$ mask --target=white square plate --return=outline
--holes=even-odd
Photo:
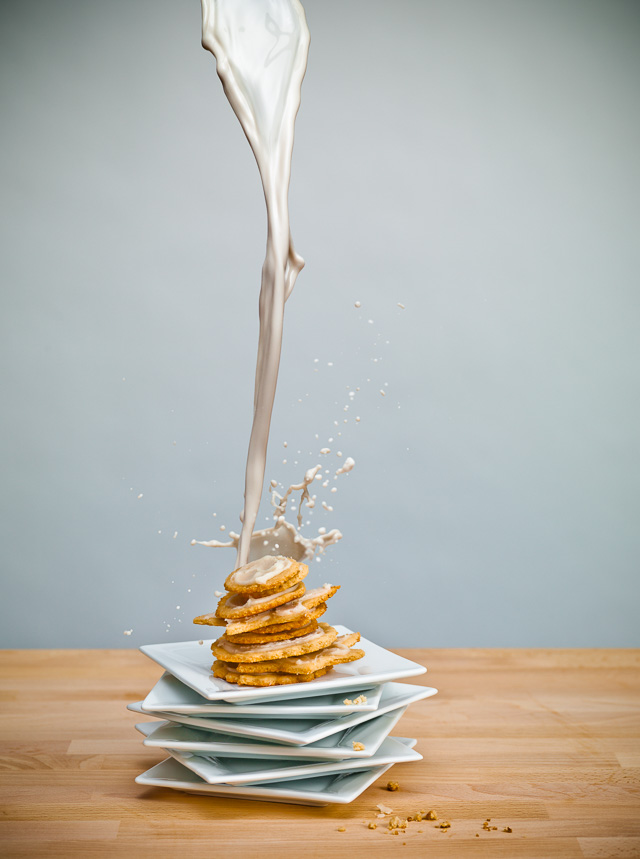
[[[379,716],[359,726],[335,733],[309,745],[297,746],[265,742],[252,738],[234,736],[191,728],[169,722],[138,724],[135,728],[148,736],[143,742],[145,746],[193,752],[219,757],[250,757],[256,759],[269,758],[323,760],[340,760],[350,758],[368,759],[376,752],[406,709],[401,708]],[[354,750],[353,742],[363,743],[364,750]]]
[[[373,712],[353,713],[334,718],[313,718],[312,713],[306,718],[280,720],[272,718],[262,719],[258,717],[240,719],[190,716],[181,714],[153,712],[149,715],[162,716],[169,721],[186,725],[193,728],[293,745],[307,745],[335,733],[344,731],[384,714],[407,706],[417,701],[435,694],[437,689],[400,683],[388,683],[384,685],[378,709]],[[127,706],[134,712],[148,714],[141,702]]]
[[[363,658],[354,662],[336,666],[323,676],[308,682],[264,688],[238,686],[214,677],[211,672],[213,658],[210,647],[215,639],[204,641],[202,646],[195,641],[140,646],[140,650],[189,687],[208,700],[222,700],[231,703],[260,703],[270,700],[283,700],[359,689],[364,684],[376,685],[391,680],[419,675],[427,672],[425,667],[395,654],[363,638],[357,646],[366,652]],[[336,625],[339,634],[346,634],[352,631],[345,627]]]
[[[339,773],[361,771],[372,767],[421,760],[423,756],[404,743],[415,743],[415,740],[387,737],[374,755],[365,760],[352,759],[328,762],[304,762],[263,761],[259,763],[251,759],[231,758],[219,758],[175,750],[168,750],[171,756],[190,769],[209,784],[251,784],[294,780],[322,775],[334,775]]]
[[[369,688],[363,684],[347,696],[343,692],[282,701],[270,701],[266,703],[241,705],[209,701],[171,675],[166,671],[142,703],[145,713],[172,713],[199,716],[221,715],[236,718],[255,717],[296,718],[332,716],[340,716],[350,713],[374,712],[378,707],[383,686],[379,685]],[[363,704],[345,704],[343,700],[354,699],[363,693],[368,700]]]
[[[319,776],[287,782],[281,782],[276,785],[254,785],[250,786],[230,785],[209,785],[197,775],[174,759],[169,758],[134,779],[139,784],[157,787],[166,787],[192,793],[199,794],[317,806],[322,806],[332,803],[347,804],[355,799],[392,765],[382,766],[361,772]]]

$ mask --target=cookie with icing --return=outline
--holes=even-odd
[[[322,676],[329,670],[323,669],[313,674],[301,675],[282,673],[268,673],[255,675],[239,673],[226,663],[217,661],[212,665],[212,672],[214,676],[233,684],[257,687],[269,687],[310,681]]]
[[[236,663],[233,668],[239,673],[247,673],[256,674],[262,672],[301,674],[313,674],[322,669],[328,669],[336,665],[356,661],[365,655],[364,651],[352,646],[360,640],[360,633],[353,633],[336,638],[335,643],[317,651],[308,653],[298,656],[268,660],[257,663]]]
[[[251,596],[246,594],[228,593],[220,599],[215,613],[217,617],[225,619],[237,619],[259,614],[305,596],[306,589],[303,583],[299,582],[285,589],[258,596]]]
[[[308,573],[308,566],[283,556],[266,555],[234,570],[225,581],[225,589],[229,592],[250,595],[263,595],[278,588],[291,585],[303,580]]]
[[[225,637],[227,641],[239,644],[257,644],[300,637],[314,631],[318,625],[315,619],[309,623],[296,629],[289,629],[281,631],[270,632],[269,627],[265,627],[261,630],[254,632],[241,633],[234,635],[230,635],[228,630]]]
[[[276,641],[260,644],[235,644],[227,640],[225,633],[210,646],[215,657],[221,661],[234,663],[259,662],[304,654],[317,651],[330,645],[335,641],[338,635],[336,630],[328,624],[320,623],[314,631],[298,638]]]

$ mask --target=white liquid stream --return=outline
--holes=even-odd
[[[240,122],[257,161],[265,196],[268,226],[266,256],[263,266],[259,306],[260,328],[255,382],[254,413],[246,466],[244,502],[236,565],[241,566],[248,562],[254,525],[257,517],[264,480],[268,439],[280,361],[285,303],[305,262],[294,250],[289,227],[288,199],[295,120],[300,103],[302,81],[306,70],[309,36],[303,8],[298,0],[202,0],[203,25],[202,45],[214,54],[225,94]]]

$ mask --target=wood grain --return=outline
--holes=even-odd
[[[5,651],[0,654],[0,854],[4,857],[152,857],[196,856],[324,859],[328,856],[369,857],[406,856],[493,859],[610,859],[640,855],[640,650],[406,650],[401,654],[427,665],[428,675],[411,681],[439,687],[439,695],[411,706],[393,733],[417,738],[424,761],[394,766],[391,776],[401,784],[399,792],[386,792],[387,774],[349,806],[318,808],[192,796],[164,789],[148,789],[134,784],[133,777],[165,757],[161,751],[144,748],[132,725],[140,718],[124,709],[127,702],[142,699],[162,671],[137,651]],[[403,817],[431,807],[452,826],[443,832],[432,822],[413,823],[396,837],[374,815],[380,801]],[[486,817],[498,829],[486,832],[481,827]],[[378,829],[368,830],[367,822],[376,821]]]

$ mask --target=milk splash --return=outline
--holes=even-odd
[[[266,257],[263,265],[259,307],[260,328],[255,383],[254,414],[247,459],[241,533],[237,538],[237,566],[245,565],[255,550],[253,533],[263,487],[269,431],[277,381],[282,341],[284,306],[293,289],[297,276],[305,261],[295,252],[289,229],[288,195],[295,120],[300,103],[302,81],[306,70],[309,36],[303,8],[298,0],[202,0],[202,45],[215,56],[225,94],[241,124],[258,164],[266,202],[268,227]],[[280,553],[289,554],[284,546],[294,547],[300,544],[283,530]],[[262,554],[270,552],[269,537],[264,537]]]
[[[265,555],[283,555],[299,561],[309,561],[318,552],[323,554],[327,547],[338,542],[344,536],[337,528],[327,532],[325,528],[320,528],[317,537],[304,537],[300,531],[303,521],[303,506],[311,510],[315,507],[317,496],[311,494],[310,488],[321,472],[322,466],[317,465],[306,471],[303,480],[299,483],[290,485],[282,496],[272,487],[271,502],[273,508],[274,524],[269,528],[253,532],[250,543],[249,560],[255,560]],[[217,548],[237,548],[241,536],[234,532],[229,532],[229,541],[225,542],[216,540],[202,541],[191,540],[191,544]],[[297,504],[297,527],[286,519],[287,505],[295,506],[296,502],[290,503],[297,492],[301,492]],[[348,456],[343,466],[336,471],[335,478],[352,470],[356,462],[352,458]]]

